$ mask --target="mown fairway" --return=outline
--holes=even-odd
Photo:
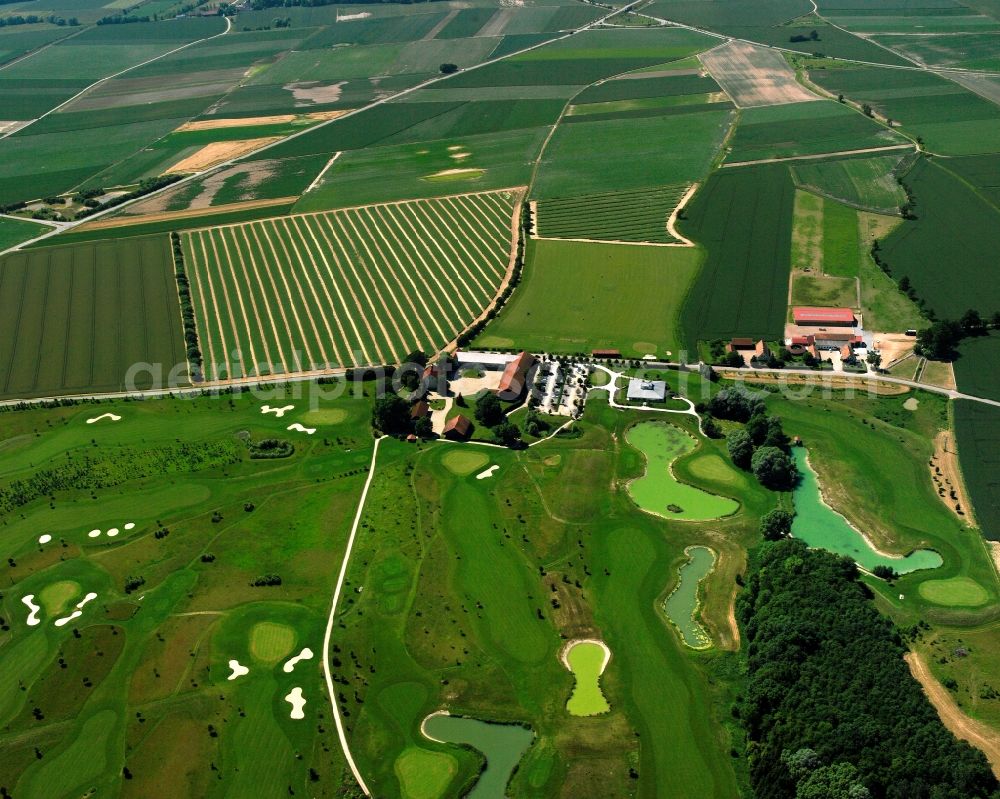
[[[370,400],[359,398],[328,399],[321,387],[298,386],[261,395],[114,403],[4,413],[0,418],[0,440],[5,442],[0,472],[0,548],[5,566],[0,644],[0,783],[10,795],[34,798],[92,795],[145,799],[162,796],[338,796],[343,762],[332,732],[329,702],[318,666],[327,607],[346,534],[371,455]],[[295,443],[295,453],[286,460],[250,460],[240,430],[254,439],[284,437]],[[338,423],[319,423],[314,437],[285,431],[290,421],[311,420],[308,408],[343,415]],[[299,686],[306,701],[303,720],[292,719],[284,697]],[[40,608],[37,625],[29,625],[24,596],[33,594]],[[286,673],[282,665],[306,646],[315,654]],[[260,413],[264,404],[294,406],[282,419]],[[252,587],[251,582],[265,573],[282,577],[281,586]],[[57,626],[90,592],[97,594],[69,624]],[[250,671],[231,681],[230,659]],[[135,591],[125,588],[128,578],[145,581]],[[108,412],[122,418],[86,422]]]
[[[693,353],[698,341],[737,336],[759,336],[774,340],[782,335],[786,311],[794,186],[783,164],[721,171],[714,174],[688,206],[687,220],[681,224],[681,232],[707,248],[707,258],[685,302],[682,317],[686,345]]]
[[[634,245],[596,244],[553,240],[529,240],[526,267],[518,291],[475,343],[484,347],[521,347],[537,351],[576,353],[612,347],[631,357],[676,353],[681,343],[678,322],[680,307],[704,256],[699,248],[671,248]]]
[[[0,306],[7,310],[0,318],[0,398],[25,397],[126,389],[126,375],[132,364],[162,364],[164,376],[179,364],[182,382],[187,378],[180,313],[167,236],[155,237],[44,248],[0,258]],[[149,387],[149,372],[138,374],[134,388]]]
[[[184,248],[208,379],[222,379],[243,374],[270,374],[324,370],[340,367],[398,362],[417,347],[431,353],[444,346],[485,310],[496,294],[507,271],[510,257],[512,218],[519,198],[514,190],[433,200],[354,208],[329,213],[295,216],[191,232],[184,235]]]

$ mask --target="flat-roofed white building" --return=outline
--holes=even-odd
[[[667,395],[667,387],[665,381],[655,381],[632,378],[629,382],[627,390],[627,399],[631,401],[658,402],[665,402]]]

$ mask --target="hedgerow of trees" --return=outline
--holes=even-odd
[[[749,737],[748,751],[751,780],[757,799],[976,799],[998,796],[998,783],[982,753],[948,733],[902,659],[907,650],[895,625],[877,612],[853,561],[821,550],[810,550],[798,539],[765,543],[752,553],[746,587],[737,600],[737,617],[746,640],[747,685],[744,698],[735,710]]]
[[[179,303],[181,308],[187,357],[191,376],[193,382],[200,382],[203,378],[203,359],[195,321],[194,310],[190,289],[190,283],[187,277],[182,248],[179,235],[175,232],[171,232],[170,236],[175,270],[175,278],[178,290]]]

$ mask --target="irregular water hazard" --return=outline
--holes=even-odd
[[[739,503],[732,499],[716,495],[678,481],[671,471],[671,464],[679,457],[695,449],[696,441],[678,426],[665,422],[650,421],[637,424],[627,430],[625,439],[645,456],[647,466],[645,474],[629,483],[628,490],[633,500],[644,510],[664,517],[691,520],[711,520],[729,515],[738,511]]]
[[[472,718],[437,713],[429,716],[423,722],[422,733],[433,741],[470,746],[480,751],[486,759],[486,766],[472,790],[466,795],[466,799],[505,799],[506,787],[515,768],[532,742],[534,734],[531,730],[518,725],[489,723]]]
[[[601,714],[609,711],[610,707],[600,687],[600,678],[611,658],[611,651],[602,641],[592,640],[578,640],[568,644],[561,653],[561,659],[565,667],[572,672],[576,680],[573,692],[567,703],[567,709],[570,714],[576,716],[589,716]]]
[[[712,570],[715,564],[716,554],[710,548],[702,546],[690,546],[684,550],[689,559],[679,567],[679,582],[664,604],[665,613],[678,630],[684,643],[693,649],[704,649],[712,646],[712,638],[696,618],[699,605],[698,600],[698,589],[701,582]]]
[[[821,548],[854,559],[860,567],[870,572],[877,566],[884,565],[892,568],[899,574],[939,567],[944,561],[936,551],[923,549],[916,550],[905,556],[894,556],[879,552],[858,529],[851,525],[844,516],[830,508],[823,500],[816,474],[809,463],[805,447],[794,447],[792,453],[802,478],[792,494],[796,513],[791,533],[811,547]]]

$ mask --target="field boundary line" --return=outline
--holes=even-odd
[[[314,179],[303,193],[303,195],[308,193],[318,187],[324,176],[341,155],[343,151],[337,151],[328,161],[318,175]]]
[[[699,183],[696,180],[687,190],[677,203],[668,218],[666,224],[666,229],[668,234],[677,240],[675,246],[694,247],[695,244],[677,231],[676,226],[676,222],[680,213],[693,196],[699,187]]]
[[[352,226],[362,229],[382,260],[387,270],[391,274],[414,314],[414,321],[418,323],[428,341],[432,344],[436,340],[430,327],[436,327],[440,336],[446,337],[426,298],[422,296],[414,278],[405,268],[398,254],[389,246],[388,241],[383,238],[389,255],[385,254],[371,229],[360,211],[355,212],[352,221]],[[418,301],[429,318],[429,323],[424,321],[420,316],[417,305]],[[403,281],[404,275],[413,290],[412,294],[408,292]],[[407,324],[413,331],[413,324]],[[373,223],[371,228],[378,229]],[[396,269],[392,267],[395,260]],[[369,250],[366,242],[365,249]]]
[[[376,463],[382,436],[375,439],[368,475],[364,484],[350,532],[333,594],[323,641],[323,671],[338,736],[345,759],[358,785],[366,796],[372,796],[351,753],[336,697],[336,693],[329,665],[329,656],[334,622],[338,605],[357,533],[363,514],[368,493],[376,473]]]
[[[133,65],[116,73],[104,77],[86,87],[78,93],[29,122],[29,124],[17,129],[18,132],[26,129],[33,124],[64,107],[98,86],[131,71],[142,67],[197,44],[203,43],[228,34],[232,28],[232,23],[230,17],[224,17],[226,24],[226,29],[221,33],[193,41],[138,64]],[[0,135],[1,140],[12,134],[14,130],[9,133]]]
[[[526,198],[527,189],[521,196],[515,196],[511,219],[511,245],[507,270],[494,295],[493,299],[480,315],[459,332],[455,338],[443,348],[453,352],[458,346],[458,338],[466,333],[479,323],[487,319],[489,313],[495,310],[502,295],[509,286],[514,274],[521,234],[520,217],[522,205]]]
[[[107,218],[94,221],[85,220],[82,224],[73,227],[73,232],[82,233],[130,227],[136,225],[181,220],[193,217],[220,215],[242,211],[281,205],[289,205],[299,198],[296,196],[245,201],[201,208],[191,208],[173,211],[166,211],[132,216]],[[207,225],[196,228],[189,228],[185,232],[231,226],[231,222],[229,225]],[[71,223],[55,223],[65,228]],[[248,224],[254,220],[247,220],[236,224]],[[142,199],[152,195],[144,195]]]
[[[779,157],[747,161],[729,162],[722,164],[722,168],[730,168],[791,161],[813,160],[871,153],[891,151],[903,149],[915,149],[913,142],[904,144],[890,145],[879,147],[821,153]]]

